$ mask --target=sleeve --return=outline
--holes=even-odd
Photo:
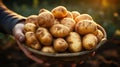
[[[12,30],[16,24],[17,23],[21,21],[26,19],[26,18],[10,10],[1,2],[0,3],[0,32],[8,34],[12,34]]]

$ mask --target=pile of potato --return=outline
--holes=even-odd
[[[24,31],[26,39],[26,45],[30,47],[39,51],[45,52],[48,53],[60,53],[75,52],[79,52],[85,50],[89,50],[94,49],[104,36],[103,32],[97,28],[97,26],[98,24],[94,21],[90,15],[86,14],[81,14],[77,11],[69,11],[63,6],[58,6],[56,7],[50,11],[49,11],[45,9],[40,9],[39,14],[37,15],[32,15],[28,16],[25,22]]]

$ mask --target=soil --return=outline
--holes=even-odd
[[[110,39],[112,40],[109,40],[102,46],[97,50],[95,56],[91,57],[89,57],[87,61],[81,61],[83,62],[76,64],[72,64],[71,66],[71,64],[55,65],[56,64],[49,66],[52,67],[59,67],[57,66],[62,67],[76,67],[74,66],[79,67],[120,67],[120,44],[119,40],[114,39]],[[12,45],[8,48],[4,49],[0,49],[0,67],[46,67],[44,66],[39,64],[26,57],[23,53],[18,47],[16,43],[6,43],[9,44],[14,44]]]

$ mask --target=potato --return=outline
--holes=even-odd
[[[98,29],[94,32],[92,33],[97,36],[98,40],[98,41],[102,41],[101,40],[104,36],[103,32],[100,30]]]
[[[78,22],[82,20],[93,20],[91,16],[88,14],[82,14],[78,16],[75,18],[76,23],[77,22]]]
[[[38,15],[30,15],[30,17],[29,15],[25,21],[25,23],[34,23],[37,27],[38,25]]]
[[[51,45],[52,41],[52,36],[48,31],[47,29],[43,27],[39,27],[36,31],[36,35],[38,39],[41,43],[41,44],[46,45]]]
[[[66,38],[67,43],[68,41],[69,46],[69,50],[72,52],[80,52],[82,50],[82,46],[81,37],[78,33],[74,32],[70,32],[69,36]]]
[[[47,11],[45,12],[43,12],[38,15],[38,22],[39,26],[46,27],[51,27],[54,23],[55,18],[54,17],[52,13]]]
[[[70,31],[70,29],[68,27],[61,24],[56,24],[54,25],[50,28],[50,30],[51,34],[55,37],[64,37],[68,35]]]
[[[25,34],[26,40],[26,44],[34,49],[40,49],[41,47],[41,46],[36,37],[35,36],[34,32],[26,32]]]
[[[50,12],[48,10],[43,8],[44,9],[40,9],[39,12],[39,14],[43,12]]]
[[[83,20],[81,21],[77,23],[76,23],[75,27],[75,31],[79,33],[80,34],[84,35],[90,33],[92,33],[97,30],[97,25],[94,21],[88,20]]]
[[[71,12],[69,10],[65,18],[72,18],[73,20],[73,16]]]
[[[70,31],[73,31],[76,23],[72,18],[64,18],[61,20],[61,24],[62,24],[70,28]]]
[[[35,32],[37,28],[37,26],[35,24],[31,23],[26,23],[24,26],[24,32],[30,32],[28,31]]]
[[[55,51],[53,47],[54,46],[43,46],[41,50],[42,52],[47,53],[55,53]]]
[[[54,24],[60,24],[60,21],[57,19],[55,19],[54,22]]]
[[[59,6],[51,10],[52,14],[56,17],[54,18],[64,18],[67,14],[68,13],[66,8],[63,6]]]
[[[96,36],[93,34],[87,34],[83,37],[82,44],[83,42],[83,47],[88,50],[94,49],[97,45],[98,41]]]
[[[78,11],[73,11],[71,12],[73,16],[74,21],[76,17],[81,15],[80,14]]]
[[[63,52],[67,50],[68,46],[67,42],[62,38],[58,38],[54,40],[53,46],[55,50],[55,51],[59,52]]]

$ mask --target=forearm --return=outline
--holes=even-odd
[[[10,10],[6,7],[0,2],[0,32],[3,32],[8,34],[12,34],[12,30],[13,28],[16,24],[17,23],[25,19],[26,18],[22,16],[18,14],[17,14],[14,12]]]

